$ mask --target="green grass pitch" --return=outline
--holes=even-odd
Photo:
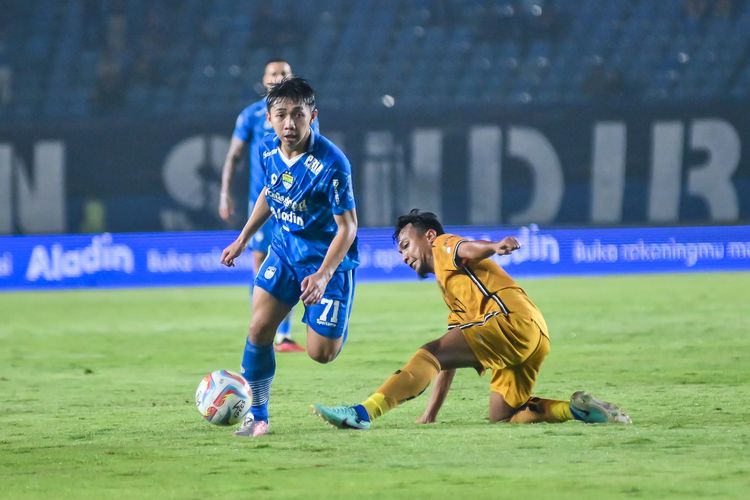
[[[589,426],[575,422],[525,426],[487,423],[488,378],[460,370],[437,425],[421,426],[413,423],[426,404],[426,394],[379,419],[370,432],[336,431],[310,414],[309,403],[357,402],[369,394],[422,344],[442,334],[447,312],[435,283],[360,284],[346,349],[334,364],[320,366],[302,354],[280,354],[271,402],[272,434],[256,441],[232,437],[231,429],[212,426],[200,419],[192,399],[201,375],[218,368],[238,369],[248,320],[247,290],[241,287],[221,288],[114,290],[0,294],[0,498],[251,498],[677,498],[747,498],[750,481],[750,330],[750,273],[520,280],[548,318],[553,344],[537,385],[538,395],[564,399],[580,388],[622,405],[632,416],[632,426]],[[303,325],[295,323],[295,332],[300,339]]]

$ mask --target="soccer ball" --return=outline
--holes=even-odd
[[[216,425],[233,425],[242,420],[250,408],[251,402],[251,388],[241,375],[227,370],[216,370],[203,377],[196,391],[195,398],[195,404],[201,416],[209,422]]]

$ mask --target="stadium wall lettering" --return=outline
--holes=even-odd
[[[220,264],[221,250],[237,236],[235,231],[172,233],[134,233],[44,236],[0,236],[0,290],[28,290],[94,287],[128,287],[248,284],[253,276],[249,253],[241,255],[232,269]],[[521,243],[521,249],[509,256],[494,257],[515,277],[713,271],[750,271],[750,226],[672,227],[573,229],[550,229],[529,225],[518,228],[487,226],[448,227],[448,231],[473,239],[499,239],[508,235],[515,235]],[[404,264],[394,246],[389,229],[364,228],[359,232],[360,266],[356,274],[359,281],[404,281],[417,279],[412,270]]]
[[[361,225],[373,227],[390,225],[397,215],[415,206],[435,211],[449,224],[640,225],[734,223],[750,221],[750,117],[744,111],[750,103],[730,102],[665,106],[484,109],[409,110],[396,107],[367,113],[321,111],[322,131],[343,147],[352,162]],[[129,119],[113,122],[38,126],[0,126],[0,234],[212,230],[228,228],[216,215],[221,167],[228,145],[234,114],[228,113],[220,119],[164,121],[170,125]],[[238,200],[246,199],[246,177],[236,182]],[[241,227],[245,203],[238,203],[243,212],[228,227]]]

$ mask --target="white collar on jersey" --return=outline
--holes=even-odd
[[[303,155],[311,151],[315,142],[315,133],[311,127],[310,134],[310,138],[308,146],[305,152],[301,153],[297,155],[292,158],[288,158],[283,152],[281,147],[279,145],[278,150],[279,156],[286,165],[290,167],[296,163]]]

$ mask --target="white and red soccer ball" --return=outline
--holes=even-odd
[[[196,391],[195,398],[195,404],[201,416],[209,422],[216,425],[232,425],[241,421],[247,413],[251,404],[251,389],[245,379],[237,373],[227,370],[216,370],[203,377]]]

